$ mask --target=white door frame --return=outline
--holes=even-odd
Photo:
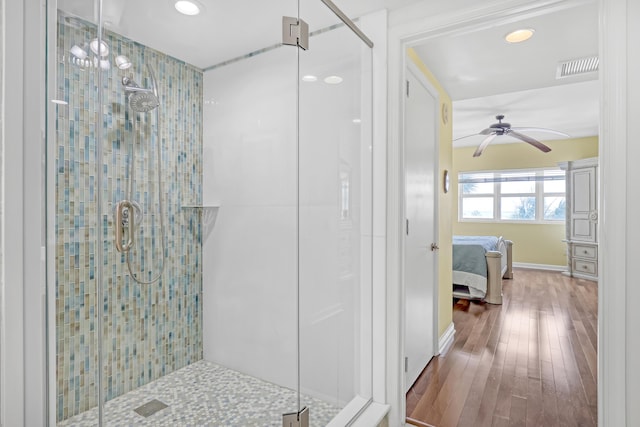
[[[433,151],[435,159],[439,159],[439,138],[440,134],[438,116],[440,101],[440,96],[438,91],[426,78],[423,72],[404,54],[404,65],[403,82],[407,81],[410,72],[436,101],[436,107],[434,117],[434,143]],[[433,356],[438,354],[439,343],[438,322],[439,307],[438,303],[439,289],[439,256],[437,250],[434,257],[433,284],[433,316],[432,320],[433,338]],[[439,193],[440,183],[438,177],[439,165],[437,161],[434,166],[434,219],[433,229],[434,243],[438,243],[439,235]],[[403,178],[401,183],[403,197],[401,207],[402,217],[406,219],[406,199],[404,173],[404,151],[405,143],[404,136],[406,113],[406,97],[402,96],[402,136],[401,140]],[[405,313],[406,302],[404,269],[406,232],[401,233],[402,245],[400,256],[402,267],[402,272],[400,312]],[[403,320],[400,334],[402,355],[401,360],[405,359],[405,334],[406,326]],[[407,390],[406,375],[402,374],[402,390]]]
[[[602,274],[599,287],[598,344],[598,425],[609,426],[625,425],[630,409],[626,403],[626,379],[629,348],[626,341],[629,311],[625,310],[627,304],[626,263],[627,188],[626,184],[627,130],[629,125],[626,93],[627,89],[627,48],[629,36],[626,17],[630,7],[625,1],[609,0],[494,0],[472,8],[439,15],[429,14],[429,4],[408,7],[392,16],[388,40],[388,84],[387,215],[387,308],[388,312],[387,357],[387,380],[388,402],[391,406],[390,426],[403,425],[406,417],[406,401],[402,386],[403,371],[402,318],[401,304],[404,293],[402,286],[403,175],[402,150],[402,100],[405,63],[404,54],[408,48],[429,39],[449,34],[455,35],[503,23],[518,21],[524,17],[541,15],[595,1],[600,5],[600,21],[604,27],[600,30],[601,83],[600,156],[600,180],[603,194],[607,194],[607,208],[600,202],[601,221],[600,234],[601,253],[599,270]]]

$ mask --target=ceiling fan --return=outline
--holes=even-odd
[[[481,155],[484,150],[495,137],[498,136],[508,135],[521,140],[530,144],[542,151],[547,152],[552,151],[549,147],[537,140],[519,132],[524,131],[531,131],[551,133],[564,137],[569,137],[570,135],[562,132],[550,129],[533,127],[523,128],[512,128],[510,123],[502,122],[504,115],[497,115],[496,118],[499,122],[491,125],[478,133],[457,138],[453,141],[477,135],[487,135],[487,137],[483,140],[474,153],[472,157],[477,157]]]

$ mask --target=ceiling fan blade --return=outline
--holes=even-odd
[[[505,133],[509,135],[519,139],[532,145],[542,151],[547,152],[551,151],[551,148],[550,148],[539,141],[526,135],[522,134],[512,129]]]
[[[553,130],[553,129],[534,127],[515,127],[510,129],[520,132],[521,131],[527,132],[528,131],[542,132],[554,134],[564,137],[568,138],[571,136],[570,135],[560,131]]]
[[[453,139],[453,141],[455,141],[466,138],[481,135],[489,135],[493,133],[495,133],[496,129],[492,128],[487,128],[476,134],[473,134],[460,137]]]
[[[471,134],[469,135],[468,135],[456,138],[451,141],[455,141],[471,137],[477,136],[480,134]]]
[[[496,137],[497,133],[493,131],[493,133],[485,138],[478,147],[475,152],[474,151],[473,157],[479,157],[492,140]]]

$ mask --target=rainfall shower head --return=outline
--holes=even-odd
[[[122,78],[122,83],[125,88],[125,92],[128,96],[129,105],[135,112],[147,112],[157,108],[160,104],[157,92],[157,87],[154,75],[151,67],[147,64],[147,68],[149,72],[153,88],[152,89],[142,88],[133,80],[126,76]]]
[[[140,91],[136,92],[131,92],[128,97],[130,106],[134,111],[139,112],[147,112],[153,110],[159,106],[159,100],[153,93],[145,91]]]

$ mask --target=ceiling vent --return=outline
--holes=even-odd
[[[563,62],[559,63],[557,69],[556,78],[559,79],[598,71],[599,61],[598,56],[592,56]]]

